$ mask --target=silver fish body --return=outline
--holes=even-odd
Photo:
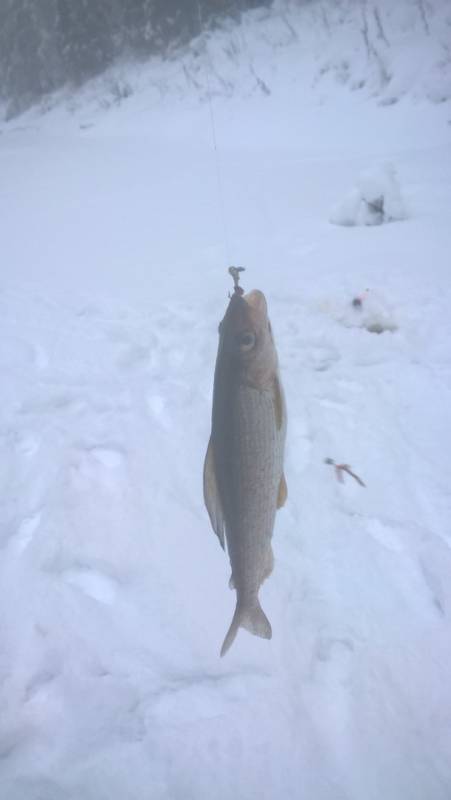
[[[254,291],[244,297],[233,295],[220,329],[220,340],[215,371],[211,436],[204,467],[204,495],[212,526],[224,548],[225,536],[232,569],[231,583],[237,594],[236,610],[221,651],[222,656],[229,649],[240,626],[263,638],[271,638],[271,626],[260,605],[258,594],[261,584],[272,573],[273,557],[271,543],[276,511],[286,498],[286,486],[283,474],[283,456],[286,428],[286,411],[278,370],[277,356],[269,323],[265,298],[261,292]]]

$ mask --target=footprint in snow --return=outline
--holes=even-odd
[[[16,726],[14,727],[10,726],[6,729],[2,730],[0,728],[0,762],[12,755],[23,745],[25,745],[30,736],[31,730],[28,728]]]
[[[152,715],[166,724],[185,724],[194,720],[212,719],[221,717],[224,713],[225,703],[219,684],[215,685],[208,682],[200,682],[171,686],[162,690],[154,702],[152,708]]]
[[[41,520],[41,513],[40,511],[22,520],[17,531],[12,537],[9,544],[10,552],[16,555],[22,554],[26,549],[33,539],[34,535],[38,528]]]
[[[124,458],[123,453],[117,449],[102,447],[93,447],[88,451],[93,459],[108,469],[116,469],[122,465]]]
[[[25,798],[28,800],[60,800],[64,797],[68,800],[72,800],[77,796],[72,793],[68,794],[68,790],[54,781],[50,779],[38,776],[32,772],[32,777],[18,776],[14,777],[13,791],[14,797]]]
[[[438,571],[434,570],[425,558],[420,558],[419,562],[421,574],[424,580],[426,587],[429,592],[434,607],[441,617],[445,617],[447,604],[446,599],[446,594],[444,588],[443,581]]]
[[[21,404],[20,414],[34,416],[38,414],[44,414],[53,415],[56,413],[73,413],[78,414],[86,410],[88,406],[85,399],[76,395],[64,392],[59,394],[51,395],[44,393],[32,399],[28,399]]]
[[[345,412],[347,409],[346,403],[340,400],[333,399],[329,397],[321,397],[318,401],[319,405],[324,408],[329,410],[341,412]]]
[[[348,378],[338,378],[335,384],[347,394],[361,394],[365,391],[362,385],[356,381]]]
[[[121,369],[129,371],[141,370],[150,371],[158,369],[160,365],[160,358],[158,346],[154,343],[150,344],[129,344],[121,346],[121,352],[117,360],[117,364]]]
[[[82,490],[92,487],[92,484],[103,484],[106,488],[110,488],[115,485],[120,475],[125,456],[123,452],[119,448],[99,445],[96,445],[77,452],[75,460],[71,467],[71,477],[74,488]]]
[[[343,638],[325,636],[318,639],[315,654],[319,662],[326,663],[333,663],[336,675],[340,675],[343,671],[347,672],[347,663],[354,651],[354,645],[352,641],[349,637],[341,637]]]
[[[27,369],[35,363],[35,351],[34,346],[25,341],[11,336],[3,336],[0,340],[0,367],[2,370],[9,369]]]
[[[373,518],[368,521],[367,528],[368,531],[373,538],[375,540],[385,548],[394,552],[402,552],[404,548],[402,540],[402,535],[400,538],[400,532],[394,525],[377,518]]]
[[[38,370],[42,370],[46,369],[49,365],[49,359],[46,352],[42,346],[38,344],[39,345],[34,345],[34,363]]]
[[[115,601],[118,589],[118,582],[113,578],[98,570],[88,567],[73,567],[64,570],[61,574],[63,581],[79,590],[84,594],[105,605],[112,605]]]
[[[171,427],[171,421],[167,410],[165,398],[159,394],[149,394],[147,397],[147,406],[151,415],[158,424],[166,430]]]
[[[313,344],[305,346],[303,358],[305,365],[318,372],[323,372],[328,370],[336,364],[340,359],[340,353],[334,348],[320,344]]]
[[[25,689],[25,700],[29,701],[38,696],[44,700],[50,685],[57,677],[57,673],[49,670],[40,670],[32,676]]]
[[[353,658],[355,654],[354,642],[347,636],[331,636],[325,635],[319,637],[312,656],[310,698],[312,704],[311,713],[316,725],[320,730],[325,741],[330,744],[339,759],[347,754],[347,737],[349,726],[350,705],[349,700],[349,686],[352,681],[353,665]]]
[[[15,443],[15,447],[18,452],[26,457],[30,458],[36,453],[40,446],[41,442],[40,438],[33,434],[26,434],[22,435],[19,435]]]
[[[148,365],[150,358],[149,347],[142,345],[132,345],[126,347],[119,360],[120,366],[126,368],[133,368]]]

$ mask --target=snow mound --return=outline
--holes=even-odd
[[[346,226],[372,226],[405,219],[407,214],[394,166],[388,163],[361,173],[356,181],[356,185],[333,210],[330,219],[330,223]]]
[[[380,289],[366,288],[361,292],[352,296],[343,292],[338,295],[334,301],[329,300],[321,303],[320,309],[338,323],[346,328],[360,328],[372,333],[380,334],[386,332],[394,333],[399,327],[399,322],[392,303]]]

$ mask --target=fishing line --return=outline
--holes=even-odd
[[[217,187],[219,202],[219,215],[221,220],[224,242],[224,250],[227,263],[231,264],[230,251],[230,247],[225,198],[217,138],[216,125],[211,90],[211,84],[212,64],[207,44],[205,48],[206,56],[206,81],[211,131],[214,155]],[[201,6],[201,0],[197,0],[198,19],[199,23],[200,35],[203,33],[203,20]]]

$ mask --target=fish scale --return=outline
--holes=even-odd
[[[238,571],[246,574],[246,592],[251,587],[254,592],[258,591],[266,567],[275,514],[275,503],[280,477],[282,455],[277,444],[276,428],[274,424],[274,403],[271,393],[246,387],[240,388],[237,394],[236,421],[231,447],[230,471],[232,478],[233,504],[236,510],[232,533],[227,539],[231,559],[238,565],[233,569],[235,586],[238,586]],[[245,561],[235,558],[235,553],[239,553]]]

